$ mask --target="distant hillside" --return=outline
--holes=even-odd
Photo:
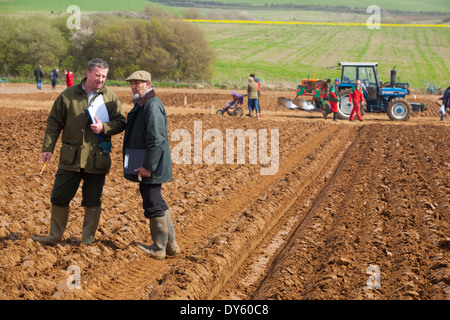
[[[391,14],[404,15],[424,14],[429,15],[446,16],[450,11],[450,4],[448,1],[434,0],[424,2],[417,0],[406,1],[404,0],[395,0],[391,1],[385,0],[378,1],[368,0],[349,1],[339,0],[323,0],[318,3],[311,4],[311,1],[305,0],[249,0],[245,1],[241,0],[179,0],[151,0],[153,2],[175,7],[213,8],[234,9],[239,9],[270,10],[279,9],[283,10],[290,9],[314,11],[342,12],[353,13],[366,13],[367,8],[371,5],[378,5],[381,9],[386,10]]]

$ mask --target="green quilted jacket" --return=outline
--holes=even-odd
[[[99,89],[91,101],[93,101],[97,96],[102,95],[111,121],[103,123],[104,131],[99,136],[90,129],[91,121],[87,110],[88,106],[88,97],[86,92],[82,86],[83,80],[80,84],[65,89],[58,97],[55,101],[48,117],[43,142],[42,152],[54,152],[55,146],[59,136],[62,131],[61,142],[61,146],[59,162],[59,168],[71,171],[79,171],[83,169],[88,173],[109,173],[111,165],[111,136],[120,133],[125,129],[126,123],[126,118],[121,104],[115,93],[106,87]]]

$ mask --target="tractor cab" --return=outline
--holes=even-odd
[[[381,91],[381,86],[378,77],[376,67],[378,63],[372,62],[342,62],[338,64],[342,66],[341,81],[339,88],[340,91],[346,89],[352,88],[356,83],[357,78],[361,81],[361,85],[364,90],[364,94],[369,106],[370,105],[376,104],[380,101]]]

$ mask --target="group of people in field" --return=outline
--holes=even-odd
[[[38,90],[42,90],[42,85],[44,77],[44,72],[42,68],[42,65],[40,65],[34,70],[34,74],[36,82],[37,88]],[[59,68],[57,67],[50,71],[49,75],[49,79],[51,82],[52,87],[53,91],[55,89],[58,82],[59,76]],[[63,70],[63,75],[65,76],[66,82],[67,87],[73,86],[74,84],[73,72],[66,69]]]

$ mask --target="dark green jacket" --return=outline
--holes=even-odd
[[[99,142],[111,143],[111,136],[120,133],[125,129],[126,123],[126,118],[121,104],[116,94],[106,87],[99,89],[93,99],[99,95],[102,95],[109,114],[110,122],[103,123],[104,131],[100,136],[101,140],[90,128],[91,121],[87,111],[88,103],[88,99],[87,94],[81,84],[69,87],[62,92],[55,101],[47,119],[47,125],[45,131],[42,152],[54,152],[55,146],[59,136],[62,130],[62,142],[59,163],[59,168],[71,171],[79,171],[83,168],[87,173],[108,174],[111,164],[111,160],[108,148],[101,148],[98,146]]]
[[[333,84],[331,84],[329,92],[329,101],[338,102],[339,102],[340,98],[340,97],[335,85]]]
[[[44,74],[42,69],[40,68],[36,68],[38,69],[35,69],[34,73],[36,81],[42,81]]]
[[[143,167],[152,172],[150,178],[143,178],[142,183],[153,184],[159,184],[170,181],[173,177],[172,172],[171,155],[168,137],[167,126],[167,117],[165,109],[162,103],[156,96],[154,90],[149,91],[143,100],[135,104],[134,108],[128,113],[123,145],[123,150],[128,149],[146,149]],[[138,182],[138,175],[124,174],[125,178],[132,181]],[[154,174],[160,164],[162,168],[161,174]]]

